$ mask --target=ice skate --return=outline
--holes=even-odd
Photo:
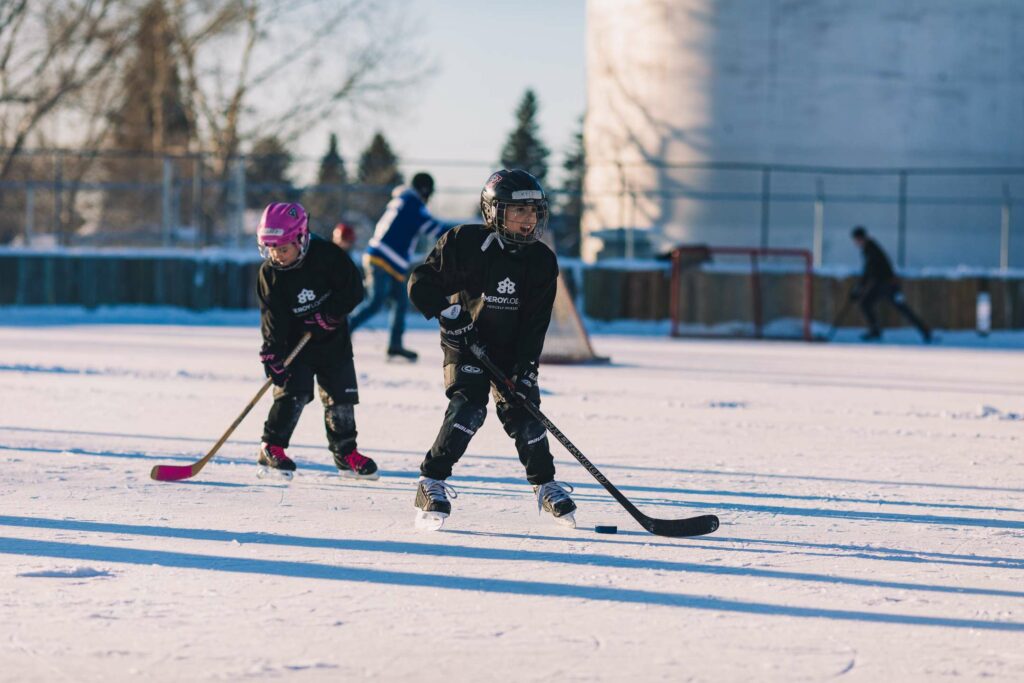
[[[290,481],[296,468],[295,463],[286,454],[283,447],[262,443],[259,451],[257,477],[261,479],[269,477],[273,477]]]
[[[410,362],[416,362],[418,359],[418,354],[414,351],[400,347],[392,347],[388,349],[387,354],[388,361],[398,360],[403,359]]]
[[[358,479],[373,481],[378,480],[380,475],[376,463],[371,459],[362,455],[355,448],[351,452],[343,456],[334,455],[334,461],[339,471],[339,477]]]
[[[552,481],[541,485],[534,485],[534,492],[537,498],[538,511],[543,510],[550,513],[558,524],[569,527],[575,528],[576,524],[574,514],[576,510],[576,505],[568,494],[574,490],[571,485],[559,482]]]
[[[457,498],[458,494],[455,489],[441,480],[437,480],[421,476],[418,485],[415,503],[417,510],[415,521],[416,528],[421,530],[436,531],[442,528],[451,510],[451,504],[448,497]]]

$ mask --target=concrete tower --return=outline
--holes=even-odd
[[[898,223],[899,176],[772,171],[699,168],[704,162],[743,162],[844,167],[907,168],[905,230],[907,265],[998,264],[1001,197],[1005,188],[1020,201],[1024,194],[1024,176],[930,176],[912,172],[921,167],[1024,167],[1024,1],[1011,0],[588,0],[587,31],[588,99],[585,133],[588,163],[583,231],[607,236],[609,229],[631,227],[658,252],[680,242],[811,247],[815,196],[824,197],[825,264],[856,261],[846,236],[851,225],[862,222],[894,250]],[[1016,263],[1024,265],[1024,216],[1014,250]],[[587,238],[583,255],[592,259],[602,247],[602,239]],[[760,201],[764,188],[773,196],[767,207]],[[770,218],[770,232],[763,234],[765,211]],[[680,162],[699,167],[672,168]]]

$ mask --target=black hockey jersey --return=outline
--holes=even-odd
[[[364,297],[364,288],[359,271],[344,251],[335,244],[313,235],[307,252],[301,264],[293,269],[279,270],[264,262],[259,271],[257,290],[261,312],[261,329],[264,341],[264,348],[282,357],[288,354],[306,331],[313,331],[313,338],[299,357],[316,356],[323,359],[340,354],[352,355],[351,341],[348,326],[347,315]],[[317,313],[325,314],[339,320],[339,326],[331,333],[316,327],[303,324],[303,319]]]
[[[452,229],[441,237],[424,263],[414,269],[408,282],[411,301],[428,318],[434,318],[452,303],[451,297],[457,294],[457,302],[467,309],[474,320],[480,339],[494,361],[504,364],[539,361],[555,298],[558,275],[557,260],[552,251],[541,242],[510,246],[503,245],[492,230],[480,224],[465,224]],[[457,353],[445,347],[445,363],[458,362]]]

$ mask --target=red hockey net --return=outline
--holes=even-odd
[[[746,247],[717,247],[701,245],[686,245],[672,251],[672,269],[670,299],[671,336],[744,337],[762,339],[795,339],[812,340],[813,269],[811,252],[807,250]]]

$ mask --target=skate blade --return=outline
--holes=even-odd
[[[415,526],[418,530],[431,531],[437,531],[442,528],[448,516],[447,514],[433,511],[426,511],[418,510],[415,519]]]
[[[380,477],[379,470],[369,475],[362,475],[356,472],[349,470],[338,470],[338,476],[344,479],[362,480],[369,481],[377,481]]]
[[[263,466],[258,466],[257,473],[257,478],[262,479],[275,479],[285,481],[292,481],[294,474],[294,472],[286,470],[280,470]]]
[[[576,521],[573,513],[569,513],[560,517],[553,517],[554,521],[561,526],[564,526],[568,528],[576,528]]]

